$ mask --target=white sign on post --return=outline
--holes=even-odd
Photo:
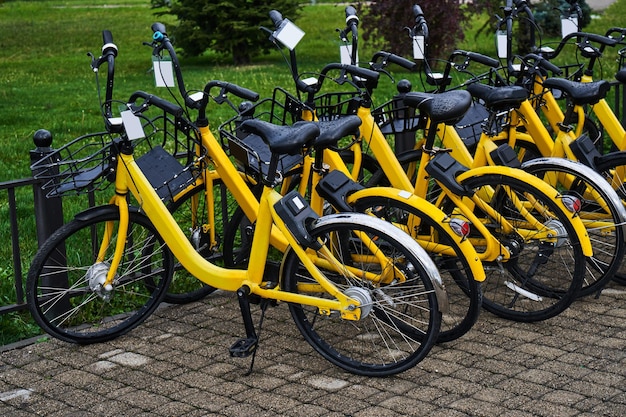
[[[497,39],[497,47],[498,57],[501,58],[508,58],[507,55],[507,45],[508,47],[507,35],[506,31],[497,31],[496,35]]]
[[[353,51],[352,45],[347,44],[345,45],[341,45],[340,48],[340,53],[341,63],[345,65],[349,65],[353,63],[351,61],[352,53],[352,49]],[[358,65],[358,53],[357,51],[356,63],[355,61],[354,65]]]

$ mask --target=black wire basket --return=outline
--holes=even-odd
[[[153,117],[143,114],[137,114],[142,123],[144,136],[130,141],[133,147],[136,161],[162,200],[169,200],[179,192],[195,182],[205,165],[207,151],[202,147],[199,133],[193,124],[182,118],[173,118],[163,113]],[[116,161],[123,141],[120,135],[116,135],[106,132],[100,132],[80,136],[32,164],[31,169],[35,178],[41,180],[41,187],[48,197],[59,197],[69,195],[78,195],[105,189],[115,178]]]

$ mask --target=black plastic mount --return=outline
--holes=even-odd
[[[471,196],[472,192],[459,183],[456,179],[457,176],[462,173],[468,171],[468,168],[457,161],[448,153],[439,153],[433,157],[426,167],[426,171],[431,177],[439,182],[457,196]]]
[[[323,246],[307,232],[310,224],[319,218],[303,197],[295,190],[290,192],[277,202],[274,207],[278,215],[285,223],[291,233],[300,245],[317,250]]]
[[[335,170],[329,172],[318,184],[316,188],[318,194],[332,205],[337,210],[341,212],[351,212],[355,210],[346,202],[347,196],[354,192],[364,189],[365,187],[354,181],[342,172]]]
[[[503,144],[498,147],[490,153],[491,158],[497,165],[504,166],[512,168],[521,168],[521,164],[515,151],[511,146],[507,144]]]
[[[593,142],[587,134],[584,134],[575,140],[570,144],[570,148],[578,160],[585,165],[595,170],[596,170],[596,160],[602,157],[601,153],[598,150],[595,146]]]

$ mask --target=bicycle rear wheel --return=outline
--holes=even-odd
[[[584,296],[600,292],[619,269],[622,262],[626,248],[626,243],[622,224],[626,221],[623,204],[618,196],[598,173],[579,163],[558,158],[541,158],[526,162],[523,166],[524,170],[542,179],[558,190],[561,194],[575,196],[582,202],[579,217],[585,225],[593,247],[593,255],[587,259],[587,266],[584,280],[579,295]]]
[[[615,204],[618,195],[608,195],[602,186],[602,177],[595,171],[579,163],[561,158],[547,158],[542,156],[534,143],[518,140],[515,150],[523,164],[522,169],[546,181],[561,193],[578,197],[583,204],[579,216],[584,222],[593,245],[593,256],[589,258],[585,277],[579,295],[584,296],[596,293],[602,290],[620,269],[624,255],[626,243],[623,229],[620,225],[624,222],[623,215],[624,210],[622,203]],[[506,140],[499,140],[497,144],[506,143]]]
[[[237,205],[224,184],[219,180],[214,180],[213,187],[214,214],[213,219],[209,219],[206,196],[207,191],[203,183],[188,191],[181,197],[170,203],[168,207],[180,228],[185,232],[195,248],[202,256],[214,263],[223,264],[222,248],[223,238],[226,226]],[[177,262],[174,266],[174,273],[169,287],[163,301],[175,304],[183,304],[200,300],[213,292],[215,288],[205,284],[189,273]],[[211,235],[211,228],[214,228],[213,232],[215,237],[212,242]]]
[[[342,292],[360,301],[361,318],[357,321],[343,319],[337,313],[323,314],[318,307],[295,304],[289,305],[292,316],[303,337],[315,350],[332,363],[352,373],[368,376],[385,376],[395,374],[413,367],[425,357],[435,342],[440,326],[441,318],[436,291],[444,290],[438,280],[436,268],[413,239],[388,223],[367,215],[353,213],[324,216],[309,231],[312,237],[322,240],[340,262],[358,273],[354,275],[346,273],[347,268],[340,270],[329,265],[321,270]],[[316,285],[293,250],[288,250],[283,260],[281,277],[283,290],[326,298],[335,299]],[[384,282],[363,278],[363,272],[377,276],[382,273],[391,273]],[[375,242],[375,248],[366,242],[367,238]],[[388,264],[379,263],[381,256]]]
[[[626,203],[626,151],[617,151],[606,155],[603,157],[598,159],[596,167],[597,171],[608,181],[611,187],[615,190],[622,201]],[[622,261],[621,265],[614,275],[613,280],[622,285],[626,285],[626,262]]]
[[[488,276],[482,284],[483,292],[483,305],[487,310],[504,318],[525,322],[544,320],[556,316],[567,308],[578,296],[585,273],[586,259],[583,253],[580,240],[570,220],[571,213],[563,212],[553,198],[524,180],[501,173],[467,177],[462,183],[464,187],[473,191],[475,196],[492,196],[487,200],[482,200],[498,214],[493,214],[476,206],[474,213],[499,241],[509,249],[512,257],[506,262],[495,261],[483,263]],[[537,225],[546,225],[557,234],[548,240],[540,236]],[[444,197],[441,206],[444,212],[452,214],[456,208],[451,201]],[[526,216],[520,209],[528,212],[538,221],[536,225],[528,224]],[[514,233],[503,233],[504,220],[515,227]],[[474,236],[478,245],[480,236]],[[484,250],[477,246],[478,253]]]
[[[26,293],[30,312],[38,324],[49,334],[64,341],[86,344],[102,342],[116,338],[137,326],[153,312],[161,301],[169,284],[172,272],[173,256],[147,217],[132,209],[123,255],[110,290],[101,286],[109,269],[115,248],[119,221],[119,209],[115,206],[102,206],[82,213],[56,231],[41,247],[33,260],[26,283]],[[102,259],[98,259],[98,252],[107,226],[111,226],[112,236]]]

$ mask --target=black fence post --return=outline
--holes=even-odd
[[[63,209],[61,197],[54,197],[48,198],[42,187],[42,182],[37,182],[33,185],[34,201],[34,206],[38,245],[40,246],[59,228],[63,225]],[[46,277],[41,279],[42,286],[51,288],[49,297],[53,297],[59,292],[54,289],[69,287],[68,278],[65,266],[67,265],[65,247],[60,247],[50,257],[47,265],[41,275]],[[35,132],[33,139],[36,148],[30,152],[31,164],[53,153],[51,132],[41,129]],[[69,310],[69,300],[63,296],[57,300],[53,300],[49,303],[50,307],[48,313],[55,317],[59,317]],[[33,176],[39,174],[38,169],[32,170]],[[44,293],[38,296],[45,296]]]
[[[63,211],[61,198],[57,197],[47,198],[45,191],[40,187],[41,183],[36,183],[33,188],[34,196],[34,205],[37,235],[39,247],[44,243],[47,238],[63,224]],[[55,150],[51,148],[52,140],[52,136],[50,132],[41,128],[35,132],[33,139],[36,149],[30,151],[31,164],[45,157]],[[35,170],[33,170],[33,177],[39,173]]]

